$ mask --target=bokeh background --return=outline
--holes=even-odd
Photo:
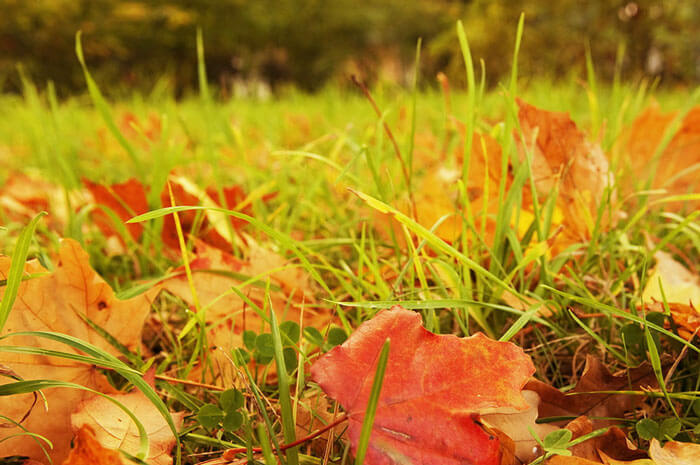
[[[458,18],[464,22],[475,60],[484,59],[488,85],[495,85],[510,70],[516,25],[521,11],[525,13],[525,32],[519,60],[521,76],[556,79],[580,75],[585,68],[587,43],[601,80],[612,80],[616,67],[623,79],[658,78],[661,85],[696,85],[700,79],[700,8],[696,0],[497,0],[141,0],[0,0],[0,90],[11,93],[22,88],[17,66],[40,87],[52,80],[60,96],[84,92],[85,84],[74,52],[76,31],[83,30],[83,44],[89,68],[109,92],[162,89],[181,97],[197,87],[195,39],[197,27],[203,31],[208,76],[222,96],[250,92],[278,92],[292,86],[311,92],[331,83],[346,85],[352,73],[371,83],[384,80],[402,84],[410,81],[418,37],[423,39],[421,66],[425,85],[436,85],[434,75],[443,70],[453,82],[465,79],[454,25]]]

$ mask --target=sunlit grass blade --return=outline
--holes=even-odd
[[[6,285],[0,306],[0,332],[1,332],[8,318],[16,299],[21,282],[26,260],[33,235],[39,221],[47,212],[41,212],[33,218],[29,224],[23,229],[18,238],[12,258],[11,264],[7,279]]]
[[[271,303],[269,303],[270,307],[270,324],[273,341],[274,355],[274,359],[277,367],[277,371],[280,411],[282,419],[283,434],[286,444],[294,443],[296,439],[295,428],[295,420],[290,397],[290,387],[289,378],[283,352],[283,345],[276,315]],[[297,448],[293,447],[286,450],[286,457],[289,465],[298,465],[299,461]]]
[[[141,174],[143,170],[141,160],[133,147],[120,131],[113,117],[109,105],[103,96],[97,84],[94,80],[89,71],[85,62],[81,40],[82,31],[77,31],[75,38],[75,52],[83,71],[84,76],[86,80],[89,95],[107,127],[112,134],[125,151],[131,160],[136,170]]]
[[[355,465],[363,465],[366,454],[368,448],[380,395],[390,350],[390,341],[388,338],[383,345],[379,356],[372,386],[366,408],[362,427],[356,450]]]

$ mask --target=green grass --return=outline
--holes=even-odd
[[[387,83],[370,90],[382,115],[379,119],[361,92],[331,87],[314,96],[290,91],[275,101],[248,98],[220,101],[206,84],[204,63],[199,59],[200,95],[178,101],[161,92],[117,102],[106,102],[84,66],[88,87],[87,95],[58,103],[50,86],[38,88],[25,78],[24,96],[0,95],[0,105],[10,117],[0,119],[0,184],[22,173],[57,184],[64,197],[47,216],[27,226],[0,206],[0,250],[22,260],[27,254],[47,261],[61,237],[74,237],[89,251],[92,265],[119,291],[126,292],[166,275],[177,262],[164,254],[160,234],[164,215],[188,208],[162,209],[159,198],[171,170],[178,170],[202,188],[239,184],[254,195],[251,215],[221,210],[248,223],[247,234],[277,249],[314,280],[313,290],[323,307],[337,315],[336,327],[302,331],[301,339],[291,342],[270,310],[248,302],[268,323],[272,345],[246,351],[270,350],[271,358],[252,369],[239,362],[240,382],[249,397],[243,408],[244,426],[236,431],[203,427],[195,417],[202,406],[219,401],[217,390],[158,381],[154,392],[137,376],[150,366],[183,377],[205,358],[205,321],[196,321],[181,300],[162,294],[153,305],[154,318],[164,324],[162,332],[145,342],[151,355],[132,354],[123,362],[74,339],[48,334],[91,355],[82,361],[108,369],[114,385],[125,386],[124,378],[146,393],[162,410],[189,412],[180,436],[183,463],[197,463],[209,457],[206,453],[234,447],[263,448],[257,459],[265,463],[318,464],[324,459],[303,446],[282,449],[295,440],[294,417],[305,396],[319,389],[308,381],[308,363],[340,341],[339,331],[349,333],[381,309],[396,303],[421,311],[428,330],[463,335],[477,331],[521,345],[534,360],[538,378],[567,389],[580,371],[571,364],[575,354],[585,349],[616,370],[651,362],[661,382],[662,396],[649,393],[650,416],[659,422],[674,417],[682,424],[678,439],[698,441],[699,340],[685,341],[660,321],[649,320],[637,309],[655,249],[684,255],[693,264],[700,258],[700,225],[695,214],[666,213],[641,201],[624,204],[627,216],[608,232],[597,224],[590,240],[551,256],[536,245],[551,236],[553,197],[535,199],[534,220],[523,235],[511,229],[511,221],[520,216],[520,190],[534,182],[529,162],[516,166],[513,186],[488,193],[501,201],[493,243],[484,239],[480,221],[467,207],[460,228],[477,239],[447,243],[437,236],[434,224],[421,224],[397,206],[404,205],[433,165],[469,170],[457,164],[458,133],[450,129],[452,116],[496,138],[503,149],[503,163],[514,153],[518,130],[515,96],[544,109],[567,111],[588,134],[599,134],[603,150],[610,154],[622,129],[654,98],[666,110],[689,108],[688,90],[658,89],[646,82],[604,84],[596,80],[593,63],[589,63],[586,81],[544,82],[514,72],[508,86],[484,92],[477,82],[466,38],[460,28],[459,39],[464,51],[468,89],[451,89],[452,115],[447,114],[442,93],[429,89],[406,91]],[[72,207],[83,177],[111,184],[134,176],[147,187],[150,212],[139,218],[146,230],[138,244],[130,240],[127,254],[104,255],[105,239],[91,224],[89,212]],[[13,268],[0,309],[0,322],[4,322],[21,275]],[[665,379],[658,346],[674,356],[686,351],[669,380]],[[334,463],[351,463],[343,437],[327,450]],[[504,304],[505,293],[539,302],[523,311]],[[621,335],[633,325],[639,330],[638,350],[630,350]],[[397,227],[380,232],[376,211],[388,213]],[[149,116],[160,121],[161,130],[153,140],[147,136]],[[147,129],[123,127],[122,117],[133,114]],[[284,351],[290,347],[296,354],[293,366],[286,366]],[[609,198],[600,207],[600,213],[620,207]],[[454,186],[454,198],[466,199],[464,184]],[[403,158],[398,157],[383,124],[389,127]],[[549,317],[536,314],[542,304],[555,310]],[[275,360],[277,382],[265,383]],[[411,169],[407,180],[401,173],[405,161]],[[641,416],[619,421],[632,427]],[[261,202],[262,195],[275,192],[273,201]],[[16,385],[17,392],[43,387]],[[264,287],[266,275],[250,278]],[[247,299],[243,286],[232,290]],[[416,87],[432,79],[422,75]],[[442,146],[447,147],[447,157],[441,161]],[[467,137],[466,147],[480,142]],[[232,365],[242,354],[231,353]]]

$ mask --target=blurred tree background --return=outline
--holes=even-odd
[[[619,50],[625,50],[620,69],[624,78],[660,77],[663,83],[693,85],[700,80],[700,11],[696,0],[556,0],[195,0],[0,0],[0,91],[16,91],[21,88],[17,65],[39,86],[53,80],[60,96],[84,91],[85,86],[74,50],[75,31],[83,30],[83,44],[88,65],[105,88],[150,90],[160,85],[179,95],[196,88],[195,32],[199,26],[203,31],[208,75],[224,96],[258,85],[273,91],[290,85],[313,91],[330,82],[346,83],[349,74],[358,74],[367,81],[388,80],[404,84],[409,81],[417,39],[423,37],[422,72],[430,84],[438,71],[446,71],[452,81],[462,82],[464,73],[454,28],[456,19],[463,19],[475,60],[484,59],[490,85],[497,83],[510,69],[515,30],[520,12],[525,12],[526,26],[519,62],[523,76],[545,76],[553,79],[583,72],[587,42],[601,79],[612,79]]]

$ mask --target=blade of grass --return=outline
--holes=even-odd
[[[108,129],[126,152],[133,164],[139,174],[143,174],[143,168],[141,160],[133,147],[127,140],[118,128],[115,122],[108,104],[104,98],[96,82],[95,82],[88,69],[85,61],[81,41],[82,31],[77,31],[75,39],[75,51],[83,72],[88,88],[88,92],[94,104]]]
[[[22,231],[18,238],[12,258],[10,269],[8,274],[6,288],[0,303],[0,332],[1,332],[8,318],[17,296],[22,277],[29,248],[35,230],[40,219],[48,213],[40,211]]]
[[[649,358],[656,378],[667,402],[674,415],[680,420],[678,413],[669,395],[664,378],[662,370],[661,362],[656,344],[647,325],[644,325],[644,331],[645,339],[648,351]]]
[[[274,358],[277,366],[277,370],[279,397],[280,411],[282,419],[282,425],[285,442],[289,444],[296,441],[295,426],[295,421],[290,398],[290,384],[283,352],[283,345],[276,315],[272,306],[272,302],[269,302],[270,310],[269,314],[271,330],[273,340]],[[287,463],[290,465],[298,465],[299,461],[297,448],[293,447],[286,450]]]
[[[390,339],[387,338],[382,347],[379,357],[370,394],[367,405],[358,443],[355,461],[355,465],[363,465],[366,454],[368,448],[373,426],[380,395],[389,354],[390,346]]]

